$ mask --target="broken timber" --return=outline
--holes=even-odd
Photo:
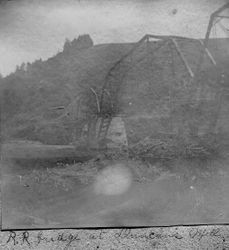
[[[216,65],[216,62],[214,58],[210,52],[207,47],[204,47],[204,49],[209,58],[213,65]],[[203,41],[199,39],[200,40],[198,40],[201,45],[204,46],[204,45]]]
[[[176,49],[186,68],[189,74],[193,79],[194,75],[194,74],[185,57],[179,47],[175,39],[172,38],[171,40],[175,46]]]

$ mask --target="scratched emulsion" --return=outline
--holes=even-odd
[[[0,232],[0,249],[24,250],[31,249],[48,249],[52,250],[57,249],[87,249],[91,250],[98,249],[105,250],[124,249],[172,249],[176,250],[191,249],[204,249],[208,250],[221,249],[229,249],[229,226],[205,226],[193,227],[169,227],[142,229],[114,229],[92,230],[46,230],[20,231]],[[195,191],[195,187],[191,186],[190,193],[192,195]],[[115,184],[110,190],[116,190]],[[123,178],[123,183],[125,183],[127,178]],[[101,193],[102,185],[98,189]],[[123,190],[129,185],[121,185],[125,187]],[[207,198],[211,201],[211,196]]]
[[[27,203],[25,212],[23,205],[19,209],[9,198],[8,203],[15,213],[8,214],[9,221],[15,226],[28,225],[32,227],[41,227],[45,224],[49,227],[61,227],[64,222],[68,225],[75,226],[75,224],[88,226],[92,225],[111,225],[126,226],[130,220],[135,225],[150,223],[149,219],[158,224],[161,218],[174,225],[183,211],[184,217],[184,223],[194,218],[192,222],[197,223],[202,219],[207,224],[213,217],[222,223],[228,215],[229,208],[228,195],[228,185],[229,175],[224,168],[215,174],[216,178],[210,184],[205,182],[199,183],[194,173],[191,179],[186,179],[185,173],[181,176],[176,176],[172,173],[167,172],[151,184],[133,183],[132,171],[124,166],[116,166],[114,170],[113,166],[107,166],[94,175],[95,181],[84,189],[78,182],[73,185],[75,189],[69,192],[67,185],[62,188],[60,193],[56,193],[63,180],[54,181],[57,186],[55,194],[59,201],[53,204],[52,197],[49,193],[48,185],[42,187],[30,184],[30,180],[22,177],[24,169],[18,169],[18,176],[12,176],[6,172],[4,176],[4,184],[6,189],[8,183],[13,183],[9,192],[19,205],[23,200],[16,193],[23,195]],[[71,15],[66,15],[66,7],[63,11],[56,6],[54,10],[38,8],[35,17],[42,16],[43,20],[35,25],[30,20],[25,22],[22,14],[24,9],[26,15],[31,18],[30,14],[31,8],[26,8],[26,4],[18,11],[15,7],[10,18],[15,15],[24,23],[30,24],[23,28],[15,21],[13,26],[3,19],[4,38],[0,40],[0,50],[6,56],[0,65],[0,68],[4,74],[11,72],[13,68],[24,60],[31,61],[40,57],[46,58],[56,52],[61,46],[64,35],[72,37],[78,32],[91,32],[99,42],[110,42],[110,35],[113,39],[112,42],[135,41],[143,33],[154,32],[157,25],[157,33],[176,33],[200,37],[205,29],[209,14],[218,7],[215,1],[205,1],[196,12],[191,1],[186,1],[185,11],[178,7],[178,1],[153,1],[157,4],[161,5],[156,15],[152,14],[150,8],[144,6],[145,0],[140,5],[141,11],[127,12],[129,5],[123,9],[119,6],[112,15],[118,22],[113,26],[108,35],[104,34],[100,41],[99,37],[101,30],[97,27],[95,33],[90,22],[86,23],[87,31],[77,30],[71,21],[75,12],[70,11]],[[0,249],[7,249],[229,249],[229,232],[228,227],[206,227],[183,227],[136,229],[76,230],[62,230],[2,232],[0,238]],[[117,35],[117,29],[123,22],[122,18],[126,13],[128,21],[127,25],[128,31],[127,38],[122,38],[126,33],[125,28]],[[141,20],[146,20],[145,26],[136,26],[139,20],[135,14],[141,12]],[[171,19],[176,19],[176,24],[182,23],[182,30],[173,29]],[[34,190],[39,192],[36,198],[35,205],[31,202]],[[46,25],[47,18],[54,20],[55,25]],[[160,17],[161,12],[169,16],[163,22]],[[197,17],[201,18],[202,24],[193,24]],[[46,27],[49,35],[40,35]],[[134,211],[129,214],[125,211],[130,206]],[[32,37],[27,46],[25,37]],[[60,25],[60,20],[63,16],[66,21]],[[153,210],[149,210],[148,204],[153,204]],[[29,215],[27,219],[22,218],[22,214]],[[44,203],[43,193],[48,194]],[[20,40],[20,45],[14,46],[15,42]],[[228,158],[226,161],[220,165],[228,165]],[[165,23],[170,24],[168,29],[163,24]],[[102,14],[106,13],[107,9],[103,9]],[[105,206],[109,211],[101,209]],[[190,6],[193,12],[189,14]],[[45,13],[50,13],[46,19]],[[207,179],[208,175],[200,178]],[[204,208],[207,203],[208,211]],[[81,19],[81,12],[77,20]],[[121,13],[118,17],[114,13]],[[182,168],[179,164],[172,164]],[[219,199],[214,201],[213,196]],[[182,21],[187,16],[186,22]],[[41,23],[43,28],[38,28]],[[25,32],[26,36],[20,35]],[[167,212],[169,208],[172,213]],[[199,5],[198,1],[193,1]],[[47,174],[51,171],[47,169]],[[118,215],[117,211],[122,211]],[[10,27],[10,31],[6,28]]]

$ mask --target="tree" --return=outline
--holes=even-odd
[[[71,46],[71,42],[67,37],[65,40],[64,47],[64,51],[70,50],[69,49]]]

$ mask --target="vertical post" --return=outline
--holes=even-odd
[[[173,47],[173,44],[170,39],[168,45],[169,46],[171,62],[171,71],[172,75],[173,83],[176,81],[175,64],[174,59]],[[169,85],[169,99],[170,111],[174,109],[174,104],[172,99],[171,88]],[[173,132],[174,128],[174,125],[172,117],[171,116],[169,121],[170,123],[170,128]],[[171,85],[173,86],[173,84]]]
[[[173,47],[171,41],[171,39],[169,43],[170,52],[171,62],[171,66],[173,78],[175,78],[176,74],[175,73],[175,65],[174,58]]]
[[[221,87],[219,85],[219,89],[218,87],[217,90],[215,97],[215,107],[213,115],[212,114],[211,119],[208,130],[209,133],[215,133],[216,131],[217,123],[220,116],[220,114],[222,103],[222,97],[223,91]],[[224,78],[222,72],[220,72],[219,71],[217,79],[220,84],[220,85],[224,84]]]
[[[97,144],[96,131],[97,117],[93,116],[89,118],[88,125],[88,131],[87,144],[89,148],[97,148]]]

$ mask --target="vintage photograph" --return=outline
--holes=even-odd
[[[8,1],[0,1],[0,45],[1,163],[2,229],[87,228],[161,226],[229,223],[229,2],[224,0],[109,0],[28,0]]]

